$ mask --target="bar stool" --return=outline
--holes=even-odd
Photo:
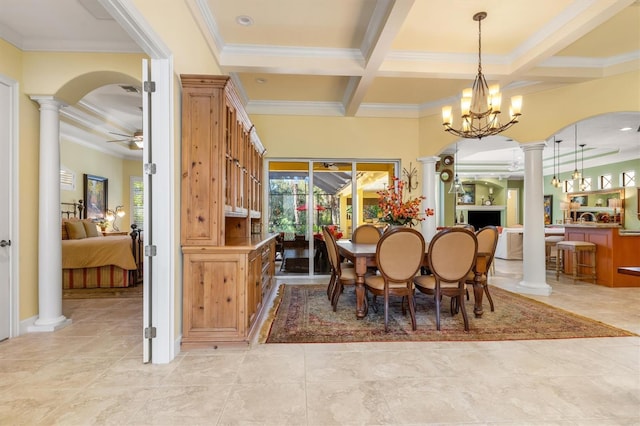
[[[564,265],[564,250],[572,252],[572,276],[574,283],[578,278],[587,277],[591,279],[595,285],[596,279],[596,245],[593,243],[582,241],[562,241],[556,243],[557,250],[556,261],[556,279],[558,279],[560,270],[560,265]],[[589,268],[593,272],[590,274],[579,274],[579,267]],[[589,254],[589,263],[579,263],[579,260],[583,260],[584,256],[582,255],[585,253]]]
[[[564,236],[558,235],[554,235],[545,237],[545,263],[546,269],[555,269],[557,261],[557,243],[563,241],[564,241]],[[559,266],[562,267],[562,265]]]

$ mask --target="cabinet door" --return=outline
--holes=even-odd
[[[223,194],[223,181],[225,166],[223,153],[222,129],[216,115],[220,114],[222,89],[193,87],[186,86],[183,93],[182,144],[182,196],[181,245],[219,245],[224,243],[224,231],[223,214],[219,204]]]
[[[254,250],[249,256],[247,284],[247,321],[250,326],[255,319],[261,305],[262,295],[261,285],[262,281],[262,261],[261,250]]]
[[[246,330],[245,314],[244,269],[244,255],[194,254],[184,254],[184,295],[183,318],[184,328],[183,333],[185,341],[190,342],[224,340],[239,340],[244,338]]]

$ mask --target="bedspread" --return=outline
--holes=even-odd
[[[123,269],[129,270],[133,270],[137,268],[131,249],[132,239],[128,236],[112,236],[108,237],[93,237],[81,239],[69,240],[62,240],[62,269],[77,269],[115,265]]]

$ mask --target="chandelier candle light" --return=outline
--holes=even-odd
[[[478,52],[478,73],[474,80],[472,88],[467,88],[463,90],[461,102],[461,112],[462,126],[459,130],[453,128],[452,106],[446,106],[442,108],[443,125],[446,131],[463,138],[476,139],[498,134],[516,124],[521,113],[522,103],[522,96],[515,96],[511,97],[510,121],[504,125],[500,124],[499,117],[501,110],[501,96],[499,84],[489,86],[482,72],[481,57],[481,21],[487,17],[487,12],[478,12],[473,16],[473,20],[478,22],[479,47]]]

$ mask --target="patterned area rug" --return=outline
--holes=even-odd
[[[436,331],[435,318],[435,303],[432,297],[422,294],[417,294],[417,331],[412,331],[409,315],[403,316],[398,298],[391,298],[389,313],[389,333],[384,332],[384,301],[378,296],[378,313],[374,311],[370,303],[368,315],[363,320],[357,320],[355,314],[355,293],[353,287],[347,287],[339,300],[337,312],[333,312],[326,294],[326,285],[290,285],[284,284],[280,287],[270,318],[273,322],[266,321],[263,336],[268,329],[267,343],[334,343],[388,341],[487,341],[632,336],[636,334],[595,321],[495,287],[489,287],[495,306],[495,312],[491,312],[485,296],[483,305],[484,313],[482,318],[475,318],[473,311],[473,292],[465,305],[469,317],[470,331],[464,332],[462,315],[451,316],[449,308],[449,298],[444,298],[441,309],[441,331]]]

